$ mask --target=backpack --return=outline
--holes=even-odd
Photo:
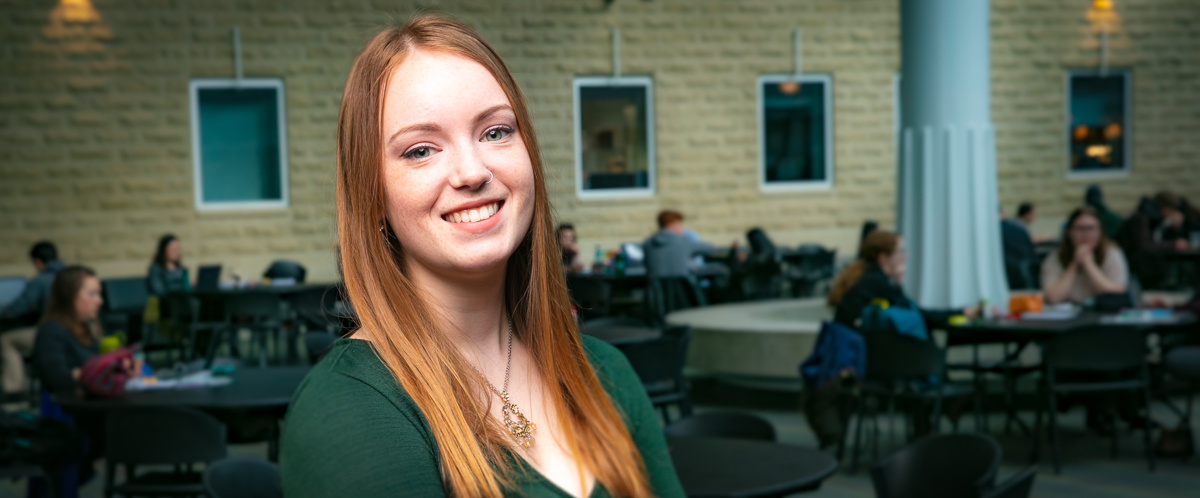
[[[892,332],[917,338],[924,341],[931,341],[930,336],[923,317],[918,307],[905,297],[902,301],[890,304],[884,299],[875,299],[862,310],[860,330],[864,334],[879,332]]]
[[[82,438],[78,432],[65,422],[23,412],[0,412],[0,465],[15,464],[25,464],[44,465],[68,461],[82,454]]]
[[[127,369],[126,364],[134,364],[134,353],[139,349],[135,346],[122,346],[111,351],[94,357],[86,361],[82,368],[78,382],[87,392],[104,397],[113,397],[121,395],[125,389],[126,381],[136,376],[134,372]]]
[[[845,402],[844,392],[863,375],[865,367],[865,346],[862,338],[855,330],[835,322],[823,322],[811,354],[800,364],[799,369],[805,385],[805,394],[803,398],[803,408],[807,421],[818,439],[820,448],[828,448],[842,440],[845,429],[844,421],[848,419],[849,407]]]

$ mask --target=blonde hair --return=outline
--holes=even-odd
[[[587,359],[571,314],[539,151],[527,105],[515,81],[497,53],[468,26],[442,15],[417,15],[402,26],[392,26],[377,34],[356,58],[345,86],[339,117],[337,137],[336,207],[340,255],[347,295],[376,354],[423,413],[436,440],[443,483],[450,495],[500,497],[511,483],[511,470],[503,449],[511,446],[511,437],[489,413],[491,400],[479,377],[448,340],[436,315],[404,271],[404,250],[393,236],[381,236],[379,228],[387,216],[382,173],[383,149],[382,114],[388,79],[412,51],[419,49],[456,55],[475,61],[488,70],[503,89],[515,113],[519,130],[533,165],[535,190],[532,225],[508,262],[505,297],[516,337],[527,346],[546,383],[544,393],[553,403],[566,448],[577,460],[581,477],[585,468],[613,495],[646,496],[650,494],[644,462],[618,412]]]

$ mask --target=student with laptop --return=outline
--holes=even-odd
[[[40,241],[32,247],[29,254],[37,274],[29,281],[20,295],[0,311],[0,318],[6,326],[19,325],[0,334],[0,358],[2,358],[2,382],[5,398],[20,396],[24,392],[25,374],[22,355],[32,351],[36,335],[36,324],[44,313],[51,285],[57,274],[63,267],[63,263],[58,260],[57,250],[54,244],[48,241]]]
[[[154,258],[148,270],[147,287],[149,294],[162,298],[172,292],[186,292],[191,290],[190,282],[187,268],[181,264],[181,241],[172,234],[165,234],[159,240]]]

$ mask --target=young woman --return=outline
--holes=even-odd
[[[162,297],[171,292],[185,291],[189,289],[188,274],[187,269],[181,264],[181,244],[178,238],[171,234],[167,234],[160,237],[154,259],[150,266],[147,281],[149,294]]]
[[[50,393],[74,391],[78,387],[77,382],[83,364],[98,353],[101,328],[97,319],[102,302],[100,281],[91,269],[81,266],[70,266],[60,271],[51,285],[46,313],[39,325],[32,356],[34,367],[42,383],[42,389]]]
[[[905,296],[901,287],[906,268],[906,256],[902,238],[894,233],[874,228],[864,237],[857,260],[845,269],[835,280],[827,297],[827,303],[836,308],[835,321],[850,327],[857,327],[864,308],[874,300],[882,299],[893,305],[911,302]],[[920,309],[926,322],[933,326],[944,324],[952,315],[961,314],[971,317],[978,315],[979,309],[976,305],[959,310],[939,311]]]
[[[1059,249],[1044,260],[1041,271],[1041,282],[1046,301],[1051,304],[1064,302],[1081,303],[1099,294],[1121,293],[1125,292],[1129,277],[1128,264],[1120,248],[1105,237],[1101,230],[1101,222],[1095,210],[1090,207],[1082,207],[1072,212],[1068,219]]]
[[[513,78],[495,51],[467,26],[440,16],[419,16],[402,26],[387,28],[370,41],[354,62],[344,91],[338,129],[336,198],[340,259],[348,298],[361,324],[352,336],[335,344],[295,394],[282,435],[281,469],[284,493],[289,496],[593,496],[682,496],[656,416],[636,375],[618,350],[578,333],[572,320],[539,152],[527,106]]]

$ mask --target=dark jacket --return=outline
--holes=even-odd
[[[38,328],[33,351],[33,364],[36,374],[41,381],[43,390],[50,392],[68,392],[74,390],[78,384],[72,375],[72,369],[81,368],[86,361],[98,354],[99,340],[93,340],[90,347],[82,345],[61,322],[54,320],[45,320]]]
[[[45,269],[39,273],[28,282],[21,295],[0,312],[0,319],[34,323],[44,314],[51,286],[57,274],[65,265],[60,261],[56,260],[46,263]]]
[[[1010,289],[1022,289],[1037,288],[1037,283],[1032,272],[1032,268],[1037,259],[1035,246],[1027,229],[1017,221],[1004,219],[1001,223],[1001,232],[1005,267]]]
[[[149,268],[147,280],[147,290],[150,295],[163,297],[172,292],[182,292],[190,290],[187,282],[188,278],[188,273],[186,268],[182,266],[177,266],[175,270],[169,270],[157,262],[153,262]]]
[[[873,263],[868,263],[866,269],[861,277],[843,296],[835,311],[835,322],[857,329],[864,308],[874,299],[883,299],[892,305],[900,305],[909,301],[899,286],[893,283],[878,265]],[[951,316],[961,313],[961,310],[935,310],[919,309],[929,329],[944,328]]]
[[[687,277],[692,273],[689,264],[691,258],[695,255],[713,251],[713,245],[699,241],[692,241],[666,229],[661,229],[644,241],[645,262],[647,270],[647,276],[652,278],[667,277]]]

